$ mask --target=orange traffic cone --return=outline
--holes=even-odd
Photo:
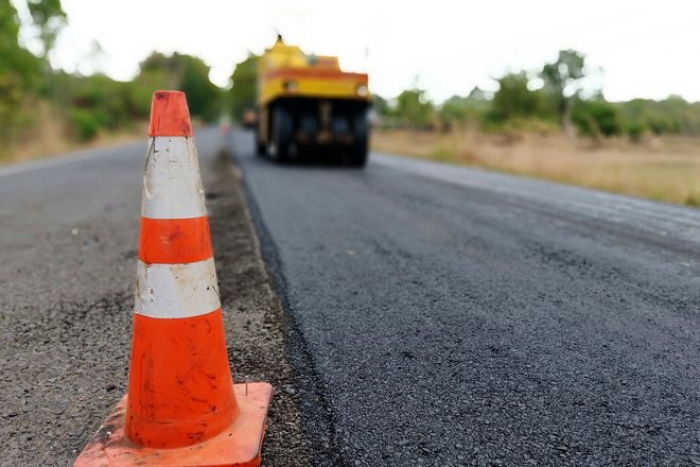
[[[150,126],[150,142],[145,168],[129,387],[128,393],[75,462],[76,467],[144,465],[173,466],[258,466],[268,407],[272,396],[272,388],[268,383],[233,384],[226,351],[223,322],[203,191],[187,104],[184,93],[173,91],[157,91],[153,96]]]

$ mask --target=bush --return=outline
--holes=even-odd
[[[530,80],[525,72],[519,73],[509,73],[498,79],[499,89],[495,94],[491,103],[491,107],[487,117],[487,122],[495,126],[502,124],[510,120],[538,119],[545,120],[551,117],[546,110],[546,100],[542,90],[531,90],[528,86]]]
[[[434,111],[433,104],[426,98],[424,90],[415,88],[403,91],[397,98],[396,107],[394,112],[396,117],[403,123],[411,127],[418,129],[427,129],[431,127],[433,120],[433,115]]]
[[[692,104],[677,96],[670,96],[663,100],[657,101],[645,99],[635,99],[628,102],[622,102],[616,105],[621,109],[624,119],[630,121],[643,122],[649,131],[657,135],[668,134],[678,134],[695,135],[700,134],[700,104],[696,103]]]
[[[586,101],[578,100],[574,106],[571,117],[574,124],[581,135],[588,136],[598,137],[602,135],[607,137],[622,134],[622,122],[620,114],[615,106],[605,101],[600,100],[594,101]]]
[[[455,95],[446,100],[440,107],[438,113],[438,117],[443,125],[448,129],[457,125],[464,126],[468,124],[474,124],[483,122],[491,107],[491,102],[484,91],[477,87],[474,87],[467,97]]]
[[[636,121],[632,121],[627,123],[626,127],[626,131],[630,138],[634,142],[640,142],[643,136],[646,131],[646,126],[641,122]]]
[[[100,125],[99,118],[92,112],[79,108],[75,108],[70,113],[73,131],[76,137],[83,142],[89,141],[95,138],[99,131]]]
[[[481,127],[484,131],[495,133],[514,133],[531,132],[543,135],[556,133],[561,128],[555,120],[537,117],[531,117],[529,118],[513,118],[504,122],[500,122],[488,120]]]

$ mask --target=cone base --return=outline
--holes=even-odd
[[[114,467],[140,465],[155,465],[163,467],[256,467],[260,465],[260,455],[266,423],[267,414],[273,391],[269,383],[234,384],[234,390],[240,412],[234,423],[218,435],[204,442],[187,447],[168,449],[158,449],[142,447],[134,443],[127,438],[124,431],[124,417],[126,408],[127,394],[122,398],[108,418],[74,463],[74,467],[86,467],[107,466]]]

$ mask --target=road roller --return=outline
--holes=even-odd
[[[256,143],[258,154],[282,162],[311,157],[338,160],[351,166],[364,167],[368,159],[369,125],[368,113],[370,101],[367,74],[342,71],[337,57],[306,54],[299,47],[286,44],[279,35],[276,42],[260,57],[258,67]]]

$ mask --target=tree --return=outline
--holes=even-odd
[[[482,119],[490,107],[490,101],[485,92],[478,87],[474,87],[467,97],[455,95],[446,100],[440,108],[438,115],[441,121],[446,127],[450,127],[456,124],[462,125]]]
[[[181,76],[181,64],[175,56],[167,56],[162,53],[154,51],[139,65],[140,73],[136,81],[142,80],[147,82],[154,81],[160,82],[159,86],[171,89],[175,89],[179,87]]]
[[[559,52],[558,59],[554,62],[545,64],[540,75],[544,82],[544,87],[545,91],[549,96],[553,103],[562,126],[569,135],[573,136],[570,113],[571,111],[571,99],[578,94],[580,80],[584,78],[584,74],[585,56],[577,51],[571,50],[563,50]]]
[[[231,77],[232,87],[229,93],[231,105],[231,111],[232,115],[235,120],[241,120],[245,111],[254,109],[256,105],[258,70],[258,64],[259,56],[249,52],[248,57],[236,65]]]
[[[193,115],[196,115],[208,122],[212,122],[219,116],[222,109],[220,104],[223,94],[222,90],[212,83],[209,79],[210,67],[197,57],[186,55],[173,54],[182,61],[182,74],[179,89],[183,91],[187,95],[189,108]]]
[[[463,124],[467,118],[468,106],[467,98],[462,96],[454,95],[446,100],[441,106],[438,112],[438,116],[441,122],[448,128],[453,126],[456,124]]]
[[[621,116],[617,108],[612,104],[602,99],[588,101],[577,99],[573,106],[571,117],[578,130],[582,135],[595,137],[597,139],[601,136],[607,137],[621,134],[623,127]],[[639,137],[644,129],[638,130],[630,126],[632,138]],[[640,131],[640,135],[632,134],[632,132]]]
[[[64,90],[59,87],[49,60],[49,54],[53,48],[56,40],[60,31],[67,23],[67,16],[61,5],[61,0],[27,0],[27,6],[31,15],[33,24],[38,30],[39,34],[39,38],[42,44],[41,58],[43,62],[47,88],[44,88],[44,93],[48,91],[49,95],[56,105],[60,112],[65,112],[66,104],[65,100]]]
[[[388,101],[379,95],[373,93],[371,99],[371,105],[374,112],[377,116],[384,117],[388,116],[390,112],[390,107]]]
[[[53,46],[60,31],[65,25],[67,21],[67,16],[62,7],[60,0],[28,0],[27,3],[34,25],[39,29],[39,36],[43,46],[42,56],[46,59]]]
[[[19,85],[24,88],[30,87],[33,83],[34,78],[37,74],[39,62],[30,52],[19,45],[18,39],[20,24],[16,10],[9,0],[0,0],[0,79],[16,79],[8,77],[12,76],[21,79]]]
[[[493,98],[491,110],[489,116],[491,120],[500,123],[510,120],[517,119],[525,119],[535,117],[541,117],[543,114],[543,97],[541,91],[533,91],[528,87],[529,79],[525,72],[508,73],[497,80],[499,87]]]
[[[0,0],[0,119],[3,123],[0,127],[0,140],[9,143],[15,131],[28,116],[23,110],[30,95],[36,86],[37,78],[40,74],[40,61],[28,51],[19,45],[18,38],[20,23],[16,10],[9,0]]]
[[[417,88],[403,91],[397,98],[396,108],[395,110],[396,116],[406,124],[418,128],[424,128],[428,127],[432,124],[433,112],[433,105],[425,96],[425,91]]]
[[[141,102],[151,103],[149,98],[143,99],[158,88],[167,88],[181,90],[187,94],[189,108],[192,115],[199,117],[206,121],[213,121],[218,117],[221,110],[221,105],[222,90],[209,81],[209,66],[199,58],[190,55],[175,53],[171,56],[166,56],[158,52],[154,52],[140,64],[140,72],[135,81],[140,84],[140,88],[132,93],[136,103]]]

